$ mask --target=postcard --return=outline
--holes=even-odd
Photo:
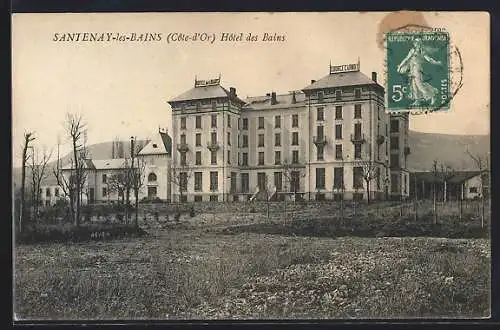
[[[13,289],[14,320],[19,321],[77,320],[193,320],[442,319],[489,318],[491,313],[490,180],[490,23],[488,13],[482,12],[399,12],[52,13],[12,15]]]

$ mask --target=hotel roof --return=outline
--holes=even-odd
[[[280,94],[276,95],[276,104],[272,104],[271,100],[272,98],[271,94],[262,96],[247,97],[245,101],[246,103],[245,108],[257,110],[264,109],[280,108],[298,106],[303,106],[305,103],[305,94],[300,91],[295,91],[295,104],[293,101],[293,92],[286,94]]]
[[[235,97],[242,102],[243,102],[235,96],[231,96],[231,92],[226,89],[220,85],[220,76],[218,79],[214,79],[206,81],[204,80],[195,80],[195,86],[187,91],[172,99],[168,102],[179,102],[191,100],[197,100],[217,98]]]
[[[352,71],[346,72],[332,73],[316,81],[303,89],[305,91],[320,89],[350,86],[363,85],[377,85],[382,87],[366,75],[359,71]]]

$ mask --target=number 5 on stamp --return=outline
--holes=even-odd
[[[386,60],[387,66],[386,93],[386,105],[389,112],[422,111],[432,111],[449,109],[450,99],[450,80],[449,37],[448,32],[388,32],[386,40]]]

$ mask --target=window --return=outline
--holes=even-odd
[[[335,139],[342,139],[342,124],[336,124],[335,127]]]
[[[201,133],[197,133],[195,136],[195,144],[197,147],[201,146]]]
[[[264,165],[264,152],[259,152],[258,155],[258,165]]]
[[[267,178],[266,173],[260,172],[258,173],[257,174],[258,188],[262,191],[266,190],[267,186]]]
[[[338,101],[342,100],[342,91],[340,90],[336,90],[335,93],[335,97],[336,101]]]
[[[296,192],[300,190],[300,172],[298,171],[292,171],[290,177],[290,187],[293,192]]]
[[[282,172],[274,172],[274,186],[276,187],[276,191],[282,191]]]
[[[212,132],[211,135],[211,140],[212,144],[216,144],[217,142],[217,134],[216,132]]]
[[[211,115],[211,126],[212,128],[216,128],[217,126],[217,116],[218,115],[215,114]]]
[[[230,179],[230,190],[232,193],[236,192],[236,172],[231,172]]]
[[[248,166],[248,152],[247,154],[246,152],[242,154],[242,166]]]
[[[203,198],[202,200],[202,196],[198,195],[194,196],[194,202],[202,202]]]
[[[217,163],[217,152],[216,150],[212,150],[211,153],[211,163],[212,165],[216,165]]]
[[[258,129],[264,129],[264,117],[259,117],[258,120]]]
[[[227,163],[230,164],[231,164],[231,157],[230,150],[228,150],[227,153]]]
[[[476,187],[470,187],[469,189],[469,193],[478,193],[478,188]]]
[[[227,120],[227,127],[231,128],[231,117],[232,116],[228,115]]]
[[[211,101],[212,109],[213,110],[215,111],[217,108],[217,101],[215,100],[213,100]]]
[[[179,187],[181,191],[187,191],[187,185],[188,181],[187,176],[187,172],[180,172],[179,175]]]
[[[396,193],[398,192],[399,184],[399,178],[400,178],[398,174],[391,174],[391,192]]]
[[[299,145],[299,137],[298,132],[293,132],[292,135],[292,145]]]
[[[338,160],[343,159],[343,153],[342,146],[341,144],[337,144],[335,147],[335,158]]]
[[[218,200],[218,195],[211,195],[210,197],[210,201],[215,202],[219,201]]]
[[[399,149],[399,137],[397,136],[395,136],[390,138],[390,148],[391,150],[395,150]]]
[[[354,167],[353,170],[353,188],[358,189],[363,188],[363,167]]]
[[[150,173],[148,176],[148,182],[155,182],[157,181],[157,177],[155,173]]]
[[[239,117],[237,120],[237,129],[240,130],[241,124],[241,120]]]
[[[229,132],[227,132],[227,142],[230,147],[231,145],[231,133]]]
[[[355,144],[354,147],[354,158],[357,159],[361,159],[362,157],[362,145],[360,144]]]
[[[341,189],[343,188],[344,178],[344,168],[342,167],[335,167],[334,170],[334,188],[337,189]]]
[[[317,121],[324,121],[324,108],[322,107],[318,108],[317,109]]]
[[[354,91],[355,95],[356,100],[357,99],[361,98],[361,90],[360,88],[356,88]]]
[[[210,172],[210,191],[217,191],[218,189],[218,172]]]
[[[324,137],[324,126],[317,126],[317,135],[318,141],[323,141]]]
[[[281,128],[281,117],[279,116],[275,116],[275,128]]]
[[[56,187],[54,191],[54,193],[55,197],[59,197],[59,188]]]
[[[281,146],[281,134],[279,133],[275,133],[275,146]]]
[[[181,117],[180,119],[180,123],[181,129],[186,129],[186,117]]]
[[[258,147],[264,147],[264,134],[259,134],[258,137]]]
[[[281,151],[275,151],[275,165],[277,165],[281,164]]]
[[[237,146],[239,149],[240,145],[240,135],[238,135],[237,138]]]
[[[243,193],[248,193],[249,191],[249,174],[247,173],[241,173],[241,188]]]
[[[356,119],[360,119],[362,117],[361,114],[361,104],[355,104],[354,113],[354,118]]]
[[[361,123],[355,123],[354,126],[354,134],[355,138],[359,139],[360,137],[361,139],[362,133],[362,128]]]
[[[184,152],[183,151],[180,155],[180,165],[185,166],[187,163],[186,157],[186,153]]]
[[[180,143],[181,145],[185,145],[186,143],[186,135],[184,134],[183,133],[180,137]]]
[[[195,172],[194,175],[194,191],[202,191],[202,172]]]
[[[243,135],[242,147],[246,148],[247,146],[248,148],[248,135]]]
[[[201,102],[196,102],[196,111],[200,111],[201,110],[201,106],[202,106]]]
[[[390,167],[393,168],[398,168],[400,167],[400,163],[399,161],[400,159],[399,154],[391,154],[390,157]]]
[[[318,99],[318,103],[323,103],[324,101],[324,92],[322,91],[318,91],[317,94]]]
[[[397,120],[391,120],[390,125],[390,129],[391,133],[395,133],[399,132],[399,121]]]
[[[325,168],[316,168],[316,189],[325,189]]]
[[[381,172],[379,167],[377,167],[376,172],[376,184],[377,190],[380,190],[381,188]]]
[[[317,160],[320,161],[324,160],[324,147],[322,146],[318,146],[317,149]]]
[[[201,155],[201,151],[197,151],[195,155],[195,165],[200,165],[202,164]]]
[[[106,174],[102,174],[102,183],[107,183],[107,175]]]
[[[50,188],[46,188],[46,197],[50,197],[51,196],[51,192]]]
[[[148,195],[148,199],[149,198],[151,199],[156,197],[157,195],[157,187],[155,186],[151,186],[153,187],[148,187],[147,191]]]
[[[299,127],[299,118],[298,114],[294,114],[293,116],[292,114],[292,127]]]
[[[299,151],[297,150],[293,150],[292,153],[292,163],[294,164],[298,164],[299,162]]]
[[[248,118],[243,118],[242,122],[243,130],[248,130]]]
[[[102,189],[102,196],[105,197],[107,196],[107,189],[108,188],[104,187]]]
[[[342,106],[336,106],[335,109],[335,119],[338,120],[342,119]]]
[[[196,129],[200,129],[202,128],[201,124],[202,120],[201,122],[202,117],[200,116],[196,116],[195,119],[196,117],[195,121],[195,125]]]

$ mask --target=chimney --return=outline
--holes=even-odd
[[[266,93],[266,96],[269,97],[271,96],[271,93]]]
[[[372,80],[375,82],[377,82],[377,73],[376,72],[372,72]]]
[[[296,102],[296,94],[294,90],[292,93],[292,104],[295,104]]]
[[[272,92],[271,95],[271,105],[274,105],[278,103],[277,100],[276,96],[276,92]]]
[[[234,87],[230,87],[230,96],[232,97],[236,97],[236,89]]]
[[[315,80],[311,80],[311,84],[315,83],[317,81]]]

